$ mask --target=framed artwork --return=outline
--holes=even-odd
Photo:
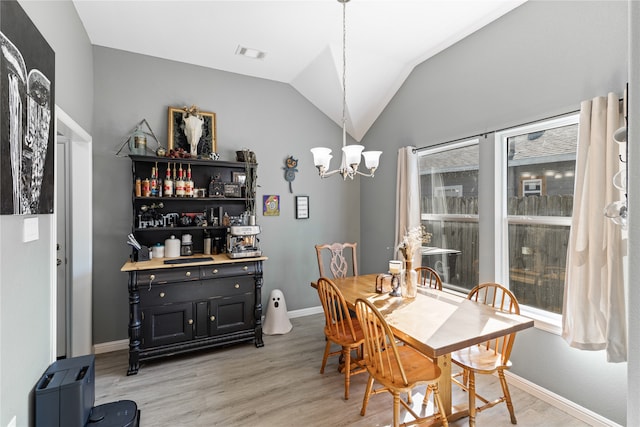
[[[263,216],[279,216],[280,212],[279,206],[280,204],[280,200],[279,195],[263,195]]]
[[[234,183],[238,183],[242,185],[244,185],[246,182],[246,173],[244,172],[232,172],[232,180]]]
[[[296,204],[296,219],[309,219],[309,196],[295,196]]]
[[[54,157],[55,53],[17,1],[1,1],[0,6],[0,109],[0,214],[26,215],[35,214],[50,214],[54,212]]]
[[[181,148],[185,151],[192,154],[190,145],[185,134],[184,114],[186,113],[184,108],[168,107],[168,144],[167,146],[169,150],[177,150]],[[202,157],[209,158],[211,154],[217,152],[216,131],[216,113],[199,111],[199,113],[203,120],[202,127],[202,133],[197,146],[197,155]]]

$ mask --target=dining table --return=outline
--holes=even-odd
[[[331,279],[342,293],[349,307],[353,309],[358,298],[367,299],[381,312],[396,338],[418,350],[436,362],[442,371],[438,385],[444,409],[450,421],[468,416],[468,408],[465,402],[455,406],[452,401],[452,368],[451,353],[473,345],[533,327],[534,323],[532,319],[523,316],[498,311],[491,307],[452,293],[428,288],[419,287],[419,291],[414,298],[391,296],[388,292],[376,293],[376,281],[378,274],[362,275]],[[311,287],[317,287],[316,282],[312,282]]]

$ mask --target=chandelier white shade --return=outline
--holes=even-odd
[[[324,178],[339,173],[345,181],[347,177],[351,179],[358,175],[373,177],[375,171],[379,165],[379,158],[383,151],[363,151],[365,146],[359,145],[347,145],[346,142],[346,32],[346,3],[350,0],[336,0],[343,5],[343,47],[342,51],[343,59],[342,87],[343,91],[342,128],[343,133],[342,144],[342,160],[339,169],[329,170],[330,162],[332,158],[331,149],[324,147],[316,147],[311,149],[314,159],[314,164],[318,170],[321,178]],[[365,160],[365,166],[368,170],[368,173],[360,172],[358,168],[361,161],[361,155]]]

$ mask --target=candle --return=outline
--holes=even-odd
[[[389,262],[389,272],[392,274],[399,274],[401,270],[402,266],[402,261],[396,260],[392,260],[390,261]]]

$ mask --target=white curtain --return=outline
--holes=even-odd
[[[625,195],[613,187],[613,176],[621,169],[620,146],[613,139],[613,134],[621,125],[620,103],[617,94],[610,93],[607,97],[599,97],[582,102],[581,106],[576,166],[573,214],[567,257],[567,267],[565,279],[563,322],[563,338],[573,347],[586,350],[606,350],[608,362],[626,362],[626,318],[622,259],[624,254],[621,228],[604,216],[604,208],[611,203],[623,199]]]
[[[397,248],[401,241],[406,231],[420,226],[420,182],[418,160],[418,155],[414,151],[415,147],[407,146],[409,147],[401,147],[398,152],[396,197],[396,217],[395,240],[395,247]],[[414,255],[413,261],[413,268],[421,266],[421,254],[418,250]],[[401,255],[394,253],[397,259],[402,259]]]

